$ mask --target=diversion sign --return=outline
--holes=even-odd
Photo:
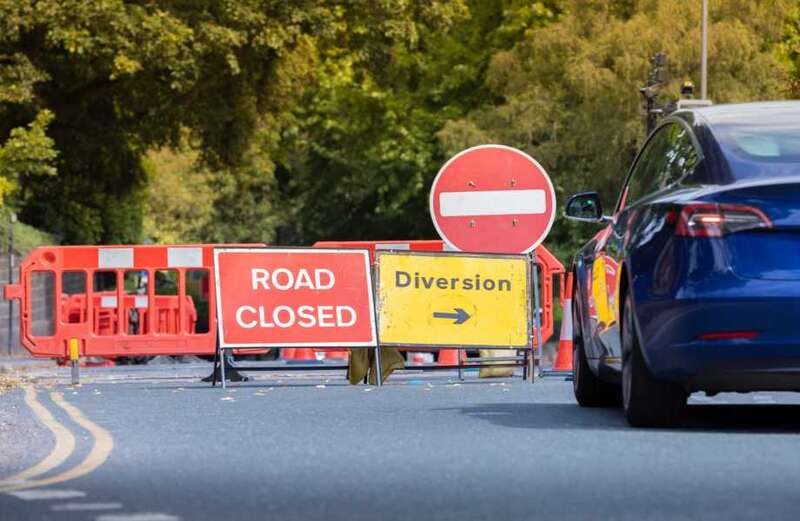
[[[372,347],[377,346],[371,275],[368,250],[338,249],[221,248],[215,250],[216,299],[220,348],[259,347],[291,347],[312,346]]]
[[[528,258],[520,255],[458,254],[416,252],[377,252],[377,296],[380,345],[447,347],[500,347],[524,349],[531,347],[530,266]]]

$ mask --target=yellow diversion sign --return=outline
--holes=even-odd
[[[525,256],[430,253],[426,252],[378,252],[377,303],[379,320],[379,340],[382,345],[415,346],[498,347],[526,348],[531,346],[530,273],[528,260]]]

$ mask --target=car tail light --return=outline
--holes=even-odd
[[[719,340],[750,340],[755,338],[760,334],[756,331],[722,331],[720,332],[712,332],[703,334],[697,337],[700,340],[708,341]]]
[[[730,233],[734,233],[748,230],[765,229],[773,228],[772,222],[760,209],[746,205],[732,204],[699,203],[684,206],[680,213],[675,231],[676,235],[688,237],[720,237]]]

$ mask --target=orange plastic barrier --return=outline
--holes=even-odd
[[[20,283],[5,285],[5,299],[20,299],[20,336],[22,344],[36,357],[69,359],[69,339],[78,339],[80,357],[154,356],[159,355],[213,355],[216,347],[216,324],[213,263],[213,244],[200,245],[74,246],[39,247],[20,264]]]

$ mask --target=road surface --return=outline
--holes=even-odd
[[[479,381],[472,373],[461,383],[454,373],[404,374],[381,389],[348,386],[340,373],[258,374],[258,381],[233,385],[226,391],[196,381],[208,365],[175,366],[122,367],[84,371],[84,385],[75,389],[66,384],[66,370],[41,374],[37,385],[0,395],[0,480],[34,467],[18,481],[0,483],[0,520],[117,521],[235,520],[512,520],[619,519],[624,520],[797,519],[800,514],[800,396],[766,392],[746,395],[693,396],[686,425],[674,430],[634,430],[627,426],[619,409],[580,409],[573,400],[570,383],[556,377],[527,384],[518,379]]]

